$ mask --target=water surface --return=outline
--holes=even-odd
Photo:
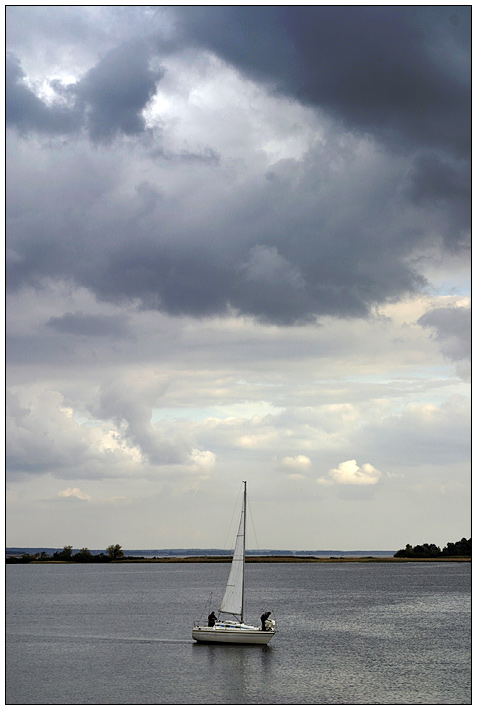
[[[256,624],[261,613],[271,608],[280,630],[268,647],[200,645],[190,639],[193,622],[204,616],[210,594],[216,612],[228,574],[228,564],[172,564],[142,563],[90,565],[9,565],[6,569],[7,586],[6,703],[12,704],[470,704],[470,563],[288,564],[270,563],[248,565],[246,621]]]

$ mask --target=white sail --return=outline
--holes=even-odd
[[[244,490],[244,500],[242,510],[236,541],[231,568],[224,596],[220,608],[221,612],[229,613],[234,615],[238,615],[243,619],[243,590],[245,551],[245,518],[246,498]]]

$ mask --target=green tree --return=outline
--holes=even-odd
[[[117,545],[111,545],[106,548],[106,551],[108,555],[111,560],[115,560],[123,557],[124,553],[119,544],[115,544]]]
[[[93,556],[89,549],[85,547],[84,546],[74,557],[74,559],[79,562],[88,562],[92,561],[93,557]]]
[[[471,539],[462,538],[460,541],[454,543],[448,542],[446,546],[443,551],[443,556],[471,556]]]
[[[408,543],[405,549],[398,550],[393,557],[410,558],[446,557],[451,556],[456,557],[460,556],[471,557],[471,539],[462,538],[460,541],[454,543],[448,542],[445,548],[442,550],[434,544],[425,543],[421,545],[412,546]]]
[[[63,550],[60,552],[57,551],[53,553],[53,559],[56,560],[67,561],[71,561],[72,559],[72,553],[73,547],[71,546],[64,546]]]
[[[413,557],[414,555],[414,551],[413,547],[409,544],[407,544],[405,549],[398,550],[395,554],[394,557]]]
[[[22,562],[24,563],[28,563],[35,560],[39,558],[39,553],[32,554],[26,553],[24,553],[21,558]]]

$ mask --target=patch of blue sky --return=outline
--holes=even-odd
[[[428,368],[425,372],[417,371],[407,376],[371,375],[351,376],[345,379],[350,386],[355,385],[363,388],[363,397],[367,398],[365,392],[368,386],[367,397],[373,398],[374,386],[380,387],[376,392],[377,398],[381,397],[394,402],[394,408],[398,410],[412,402],[418,405],[424,405],[428,404],[438,406],[448,399],[453,395],[469,396],[469,383],[463,380],[455,374],[454,364],[449,362],[448,366],[444,365]]]
[[[399,374],[393,375],[388,372],[381,374],[376,374],[366,373],[354,375],[348,375],[342,379],[330,380],[329,381],[338,384],[346,383],[399,385],[402,383],[417,383],[431,379],[436,380],[442,380],[445,385],[449,377],[449,373],[453,370],[453,363],[449,361],[450,362],[433,366],[426,364],[414,370],[406,370],[406,374],[401,376]],[[400,369],[398,364],[396,369]]]
[[[429,275],[429,281],[428,290],[432,295],[443,296],[455,296],[470,297],[472,292],[472,281],[471,262],[469,257],[466,268],[462,268],[452,269],[452,261],[449,265],[450,269],[450,273],[436,273]]]
[[[271,404],[264,402],[257,402],[252,401],[200,408],[192,407],[188,408],[183,407],[157,408],[153,409],[151,422],[180,420],[201,421],[212,418],[224,420],[231,417],[238,418],[250,418],[254,416],[262,417],[270,414],[276,415],[283,411],[283,408],[276,407]]]
[[[183,419],[185,420],[200,421],[210,418],[221,418],[217,407],[212,407],[199,408],[193,407],[171,407],[169,408],[154,408],[152,411],[152,422],[164,421],[164,420],[171,421]]]

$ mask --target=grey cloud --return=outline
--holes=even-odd
[[[470,400],[466,397],[455,395],[439,406],[417,405],[409,406],[398,415],[383,418],[375,423],[366,425],[355,435],[357,447],[367,452],[380,450],[386,469],[392,471],[393,466],[410,466],[414,468],[431,464],[435,466],[450,465],[469,461],[470,409]]]
[[[18,396],[12,392],[7,394],[6,423],[6,457],[7,467],[17,476],[47,473],[68,477],[68,472],[77,467],[79,461],[86,462],[86,467],[96,457],[91,449],[91,443],[75,423],[61,412],[62,396],[57,392],[42,393],[29,407],[21,406]]]
[[[442,237],[448,249],[463,248],[468,238],[470,191],[462,125],[469,127],[466,61],[468,45],[465,8],[452,10],[463,22],[451,24],[447,10],[438,8],[244,7],[198,8],[174,8],[176,19],[166,51],[194,47],[211,50],[275,89],[332,114],[338,121],[328,126],[323,145],[314,147],[300,160],[283,160],[259,170],[245,153],[242,167],[231,166],[213,145],[204,150],[173,150],[156,145],[153,133],[146,156],[134,142],[134,152],[122,149],[119,141],[98,160],[86,140],[68,155],[58,150],[47,174],[24,164],[11,170],[7,188],[14,198],[8,200],[8,288],[37,285],[45,278],[62,279],[90,289],[98,298],[115,303],[134,302],[175,315],[188,314],[198,317],[235,311],[276,323],[302,323],[324,314],[347,317],[366,315],[372,306],[418,290],[426,283],[410,259],[414,251]],[[124,42],[107,53],[71,87],[56,87],[70,107],[43,104],[23,83],[21,67],[12,59],[9,66],[9,122],[19,127],[53,133],[57,121],[69,114],[69,131],[84,129],[94,141],[106,143],[119,134],[138,135],[145,131],[142,113],[163,74],[149,65],[153,51],[165,51],[158,20],[147,39]],[[139,175],[160,163],[171,167],[172,182],[184,188],[170,188],[164,170],[160,175],[165,187]],[[57,329],[89,327],[69,317],[49,324]],[[390,154],[362,136],[370,133],[400,151]],[[362,160],[349,127],[360,133],[365,146]],[[135,185],[128,184],[127,165],[133,156]]]
[[[431,205],[446,212],[451,216],[451,223],[444,233],[447,246],[453,249],[467,244],[469,232],[471,225],[471,212],[469,208],[471,201],[471,172],[470,165],[467,161],[453,162],[443,159],[438,154],[426,153],[416,157],[406,179],[405,192],[413,203],[422,206]]]
[[[163,309],[173,314],[188,313],[197,316],[234,310],[278,323],[300,322],[321,314],[348,315],[365,315],[371,305],[419,288],[425,283],[406,261],[409,252],[421,236],[406,234],[399,225],[399,204],[391,194],[384,199],[380,177],[356,198],[355,177],[346,171],[341,176],[333,175],[325,156],[317,154],[304,165],[297,164],[291,176],[286,165],[281,181],[254,180],[247,193],[237,193],[228,203],[228,214],[217,213],[212,221],[196,218],[195,231],[200,237],[199,244],[191,246],[192,234],[180,231],[179,225],[161,221],[160,212],[168,213],[166,204],[156,215],[157,224],[155,237],[137,234],[135,243],[111,248],[105,272],[98,273],[93,289],[103,298],[114,300],[123,297],[140,297],[146,305]],[[215,207],[219,199],[211,194],[209,203]],[[360,199],[359,212],[354,209],[355,200]],[[316,172],[321,175],[322,183],[316,184]],[[261,206],[260,216],[256,219],[257,205]],[[275,171],[279,176],[282,170],[277,164]]]
[[[255,273],[253,280],[250,275],[254,258],[260,245],[249,250],[238,244],[229,255],[225,241],[219,252],[205,242],[200,248],[189,248],[185,254],[182,247],[167,248],[136,243],[132,251],[128,248],[111,254],[107,271],[94,285],[95,292],[103,298],[115,301],[127,296],[131,299],[139,296],[144,306],[163,310],[172,315],[191,315],[196,317],[225,314],[231,309],[266,320],[279,323],[291,323],[312,318],[316,312],[326,311],[334,294],[332,286],[313,295],[312,290],[280,278],[280,270],[268,275]],[[341,302],[336,308],[345,310],[347,304]],[[364,307],[361,303],[352,308]],[[278,254],[278,259],[287,262]],[[292,271],[297,267],[289,266]]]
[[[163,310],[170,314],[201,316],[226,313],[230,309],[276,323],[304,322],[322,314],[342,316],[365,315],[372,305],[420,288],[424,282],[406,261],[409,253],[421,240],[419,231],[411,233],[400,226],[399,183],[389,184],[384,195],[381,174],[389,169],[385,161],[363,189],[360,176],[344,166],[337,174],[331,153],[316,152],[290,170],[289,161],[274,165],[275,180],[251,173],[248,184],[228,193],[224,203],[220,186],[221,166],[200,164],[196,170],[210,170],[203,201],[211,207],[198,213],[193,201],[191,207],[185,195],[178,214],[174,200],[146,182],[138,185],[135,193],[117,200],[110,188],[116,178],[86,159],[88,182],[95,185],[95,190],[87,190],[75,179],[71,185],[72,194],[65,193],[62,179],[43,192],[42,210],[31,223],[29,212],[18,205],[15,217],[9,215],[9,244],[18,255],[7,263],[9,289],[39,283],[48,276],[69,279],[92,290],[101,299],[115,303],[139,300],[143,306]],[[59,161],[56,168],[60,176],[72,167]],[[57,327],[73,327],[70,316],[68,321],[49,323]],[[81,212],[77,208],[77,194],[81,190]],[[354,162],[352,152],[347,157],[351,169]]]
[[[267,80],[279,90],[310,104],[331,110],[354,128],[375,133],[394,144],[404,140],[419,144],[442,145],[459,154],[468,153],[470,146],[470,8],[407,7],[258,7],[183,8],[176,10],[182,22],[183,41],[207,47],[261,80]]]
[[[129,381],[125,378],[104,385],[101,389],[98,406],[91,408],[93,415],[105,419],[110,419],[115,422],[118,427],[124,427],[125,435],[133,445],[139,447],[142,454],[153,465],[177,464],[186,462],[191,449],[183,439],[175,437],[174,433],[165,436],[152,425],[152,407],[166,390],[168,384],[161,380],[148,380],[145,384],[137,380]]]
[[[149,53],[146,45],[133,42],[111,50],[76,84],[73,90],[79,103],[85,106],[86,123],[90,137],[94,140],[109,139],[119,132],[129,135],[140,133],[145,129],[145,123],[141,113],[155,91],[158,82],[162,76],[162,72],[149,69]]]
[[[8,47],[14,45],[24,52],[32,53],[37,62],[45,61],[50,65],[59,65],[65,56],[64,49],[78,61],[94,56],[98,52],[105,52],[112,47],[139,36],[147,38],[151,29],[151,20],[160,17],[166,29],[168,12],[166,8],[133,6],[30,6],[10,6],[6,8],[6,35]],[[53,36],[56,40],[55,45],[50,47],[46,57],[43,47],[50,42]],[[31,41],[32,28],[39,41],[36,48]]]
[[[40,33],[57,32],[60,40],[72,43],[72,29],[80,31],[85,44],[96,51],[109,52],[78,84],[79,99],[91,101],[89,122],[92,135],[101,138],[111,136],[105,122],[112,120],[111,128],[135,134],[142,126],[139,111],[148,99],[157,76],[143,65],[142,47],[148,47],[160,56],[193,47],[212,51],[255,79],[304,103],[330,112],[351,129],[373,134],[397,151],[408,150],[410,145],[441,150],[469,158],[470,148],[470,62],[471,32],[470,7],[389,7],[337,6],[199,7],[188,6],[171,8],[103,8],[98,19],[74,8],[48,8],[48,13],[28,8],[28,18],[38,18]],[[28,24],[24,9],[16,8],[8,14],[16,45],[26,52],[21,36]],[[126,81],[122,85],[116,68],[124,72]]]
[[[212,148],[208,147],[199,152],[195,152],[184,149],[180,151],[171,151],[160,147],[150,151],[151,158],[174,162],[175,163],[193,163],[218,164],[220,163],[220,154]]]
[[[130,42],[110,50],[77,83],[66,86],[57,81],[52,84],[59,100],[49,106],[24,84],[25,75],[17,58],[11,54],[7,57],[6,74],[6,124],[25,132],[34,131],[51,134],[67,134],[85,129],[93,142],[112,140],[119,132],[125,135],[140,134],[146,129],[142,111],[152,97],[163,72],[149,68],[149,51],[147,43]]]
[[[445,356],[454,361],[465,360],[470,360],[471,354],[471,309],[467,307],[444,307],[433,309],[424,314],[418,321],[418,324],[427,328],[432,329],[434,338],[438,341],[442,352]]]
[[[23,81],[25,75],[18,60],[13,54],[9,53],[6,58],[5,75],[5,83],[6,107],[5,114],[7,126],[13,125],[22,132],[37,131],[50,134],[67,134],[79,128],[78,117],[74,111],[58,104],[49,106],[39,98],[33,92]]]
[[[152,404],[164,391],[166,383],[149,378],[142,382],[140,377],[132,380],[125,377],[102,387],[96,405],[85,401],[84,391],[76,393],[73,402],[57,391],[38,388],[36,393],[28,393],[28,406],[23,405],[20,395],[7,391],[6,404],[6,430],[7,436],[6,461],[13,478],[46,474],[65,479],[96,479],[134,474],[141,467],[189,463],[189,457],[194,447],[186,435],[164,428],[159,429],[151,424]],[[93,415],[94,419],[82,426],[73,418],[70,406]]]
[[[59,317],[53,317],[48,320],[47,325],[61,333],[81,336],[102,337],[112,336],[115,337],[124,337],[127,333],[127,325],[125,317],[122,315],[113,316],[101,315],[86,315],[82,313],[74,312],[76,313],[66,313]]]
[[[277,91],[328,113],[352,131],[373,136],[397,155],[426,150],[427,155],[416,163],[411,189],[413,200],[441,197],[447,201],[447,208],[458,219],[458,229],[446,232],[446,247],[457,248],[467,241],[470,210],[469,180],[471,135],[470,8],[466,7],[282,7],[248,7],[182,8],[177,10],[182,35],[177,41],[206,47],[258,80],[266,82]],[[443,197],[442,190],[448,187],[452,190]]]
[[[471,197],[470,181],[470,175],[465,164],[465,173],[458,169],[463,166],[449,164],[433,154],[426,154],[416,157],[409,175],[411,183],[409,191],[410,196],[417,202],[437,202],[458,199],[467,201]]]
[[[163,246],[159,243],[152,245],[147,242],[138,240],[135,244],[116,249],[111,249],[105,268],[91,284],[100,297],[114,302],[139,298],[144,307],[163,310],[172,315],[190,314],[197,317],[226,312],[228,300],[233,284],[236,279],[232,265],[220,263],[220,255],[212,254],[205,243],[199,248],[184,249],[179,243],[176,247]]]

